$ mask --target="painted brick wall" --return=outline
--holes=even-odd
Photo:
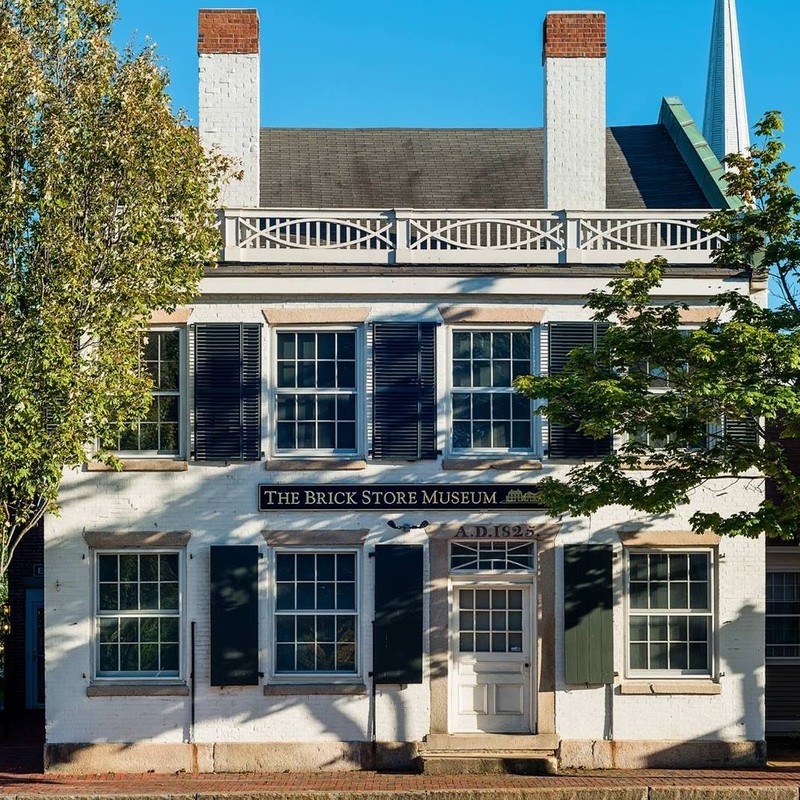
[[[191,708],[188,697],[87,698],[85,693],[92,677],[92,557],[82,537],[84,530],[153,531],[192,530],[186,561],[187,622],[197,622],[197,742],[364,740],[368,729],[369,698],[316,696],[264,697],[261,687],[218,689],[209,686],[208,556],[211,544],[254,544],[267,556],[263,529],[369,529],[365,554],[376,542],[398,541],[383,515],[360,512],[261,514],[255,509],[258,483],[325,482],[423,482],[443,478],[452,483],[476,481],[475,472],[441,472],[440,460],[412,464],[370,464],[363,472],[266,472],[263,464],[193,464],[183,473],[66,473],[62,493],[63,515],[47,520],[46,567],[48,742],[136,741],[179,742],[187,738]],[[684,739],[696,736],[727,738],[760,737],[763,634],[759,621],[763,605],[763,553],[758,542],[726,541],[719,579],[721,668],[727,672],[720,697],[616,697],[615,732],[618,738]],[[604,692],[563,686],[563,589],[557,592],[557,730],[562,737],[583,740],[603,737]],[[262,322],[263,296],[288,290],[285,279],[260,277],[258,296],[250,300],[231,291],[246,285],[233,278],[206,279],[206,302],[195,304],[191,322],[231,321]],[[419,740],[430,730],[428,683],[401,690],[387,686],[377,699],[379,738]],[[758,502],[763,482],[754,478],[733,485],[726,479],[699,491],[685,510],[656,522],[660,529],[686,529],[688,516],[697,508],[746,508]],[[575,541],[616,542],[616,527],[627,520],[647,521],[646,516],[613,507],[587,520],[567,521],[557,544]],[[372,306],[375,318],[433,319],[442,295],[399,303],[392,279],[386,279],[391,291]],[[267,602],[272,590],[267,560],[261,562],[261,668],[268,672],[272,634]],[[369,659],[372,604],[371,559],[363,557],[362,654]],[[440,444],[446,446],[447,328],[439,329]],[[529,481],[567,471],[565,466],[548,464],[542,472],[483,472],[479,482]],[[548,319],[586,319],[578,297],[547,306]],[[518,522],[520,514],[460,514],[462,522]],[[266,324],[263,330],[263,396],[269,389],[271,338]],[[517,302],[534,295],[539,284],[527,277],[507,292]],[[624,617],[616,613],[617,659],[624,653]],[[452,512],[425,512],[431,523],[453,523]],[[263,402],[264,449],[268,451],[269,402]],[[338,294],[348,298],[359,293],[344,280]],[[210,285],[218,285],[226,301],[214,303]],[[401,541],[426,542],[421,532],[413,532]],[[396,514],[400,520],[422,521],[412,514]],[[530,520],[544,521],[545,515],[537,512]]]
[[[606,205],[606,159],[605,60],[596,58],[547,58],[545,69],[545,202],[546,208],[583,210],[592,209],[604,209]]]

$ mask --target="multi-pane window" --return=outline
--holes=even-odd
[[[452,444],[454,450],[530,450],[533,442],[531,404],[529,399],[514,392],[513,381],[518,376],[532,374],[532,330],[455,330],[452,335],[452,411],[453,421]]]
[[[332,673],[353,674],[357,672],[358,613],[357,608],[357,557],[355,552],[277,552],[276,556],[275,643],[275,674],[302,673]]]
[[[459,651],[463,653],[482,652],[519,653],[523,651],[523,589],[512,588],[480,589],[463,588],[458,590],[459,644]]]
[[[631,675],[654,671],[676,674],[710,674],[712,659],[711,637],[712,633],[712,603],[713,589],[711,552],[706,551],[688,552],[629,552],[628,557],[628,668]]]
[[[348,330],[323,332],[278,331],[276,341],[277,365],[277,423],[277,451],[356,452],[357,446],[356,331]]]
[[[800,571],[767,572],[766,597],[766,658],[800,658]]]
[[[150,453],[162,455],[178,455],[180,451],[180,418],[181,396],[180,388],[181,336],[179,330],[169,331],[150,331],[143,336],[142,365],[149,373],[153,381],[152,402],[147,417],[121,431],[117,441],[112,444],[112,449],[123,452]]]
[[[96,562],[97,576],[96,615],[96,673],[98,677],[177,677],[180,673],[180,555],[176,552],[125,553],[98,553]]]

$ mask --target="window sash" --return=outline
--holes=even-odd
[[[489,328],[453,327],[449,333],[450,351],[449,377],[450,389],[450,450],[455,453],[505,453],[512,452],[531,453],[537,450],[537,420],[533,412],[534,401],[522,397],[515,392],[512,383],[517,375],[538,373],[537,365],[538,340],[536,327],[498,327]],[[508,354],[497,354],[496,338],[508,334]],[[520,334],[526,335],[528,341],[524,358],[519,358]],[[483,336],[488,350],[484,353],[477,352],[476,336]],[[468,347],[464,348],[468,337]]]
[[[131,679],[180,679],[183,675],[184,651],[183,611],[184,601],[183,551],[172,549],[138,549],[132,550],[97,550],[94,559],[94,676],[100,680]],[[101,606],[101,586],[118,586],[118,598],[123,584],[137,586],[137,598],[141,603],[141,585],[153,583],[157,585],[159,592],[162,584],[177,583],[177,599],[175,608],[110,608]],[[141,579],[141,556],[166,556],[177,556],[176,581],[162,581],[159,576],[158,581],[145,581]],[[123,581],[119,570],[116,579],[101,581],[101,557],[133,556],[137,558],[137,579]],[[141,658],[154,656],[158,665],[155,669],[141,669]],[[109,658],[116,648],[117,669],[103,669],[104,661]],[[124,669],[125,660],[135,657],[137,668]],[[109,637],[114,619],[116,623],[116,639]],[[175,668],[162,666],[165,658],[175,664]],[[133,626],[135,622],[136,636],[132,636]]]
[[[767,662],[797,662],[800,658],[800,570],[792,569],[769,569],[767,573],[765,627],[765,654]],[[781,589],[785,590],[788,583],[793,590],[794,597],[775,597],[770,594],[778,588],[774,582],[775,576],[781,576]],[[775,622],[784,622],[783,631],[792,633],[792,641],[776,641],[771,639],[777,632]],[[778,603],[795,605],[795,609],[785,608],[778,610],[770,610],[770,606]],[[786,626],[787,622],[794,623]]]
[[[151,407],[148,419],[137,421],[135,430],[121,432],[117,438],[117,446],[112,450],[120,456],[176,458],[184,452],[185,433],[184,429],[185,359],[184,328],[152,328],[142,334],[143,341],[148,336],[157,336],[158,344],[157,360],[141,358],[140,363],[144,366],[149,363],[156,363],[159,378],[164,364],[171,364],[171,360],[162,358],[163,336],[175,336],[177,351],[176,377],[178,385],[176,389],[158,389],[160,380],[154,378],[154,387],[150,393],[154,400]],[[154,427],[158,445],[154,448],[142,446],[143,431]],[[174,427],[175,447],[162,447],[162,434],[168,427]],[[164,408],[168,409],[168,404],[174,406],[174,419],[162,419],[162,403],[159,398],[174,399],[175,403],[163,404]],[[128,444],[127,437],[136,437],[137,447],[122,446]]]
[[[275,455],[282,456],[290,454],[313,455],[357,455],[360,451],[362,415],[361,406],[362,388],[361,349],[359,329],[352,327],[327,327],[312,331],[305,328],[279,328],[274,331],[273,340],[273,438]],[[334,358],[320,358],[319,353],[319,336],[323,334],[332,334],[336,339]],[[314,357],[299,358],[298,345],[300,336],[314,337]],[[314,386],[300,386],[300,364],[314,364]],[[340,342],[339,334],[352,334],[353,346],[352,357],[339,355]],[[320,364],[333,364],[333,386],[320,386]],[[280,350],[281,336],[294,336],[294,356],[282,358]],[[294,365],[294,385],[281,385],[281,366]],[[353,372],[352,382],[343,377],[343,385],[339,386],[342,365]],[[333,442],[333,446],[319,446],[323,438]]]
[[[626,614],[625,625],[626,665],[628,677],[683,677],[712,676],[715,662],[716,621],[715,602],[715,561],[713,551],[696,549],[666,550],[631,548],[626,551],[625,570],[625,588]],[[705,579],[692,577],[690,556],[705,556]],[[634,604],[633,587],[646,586],[646,605],[642,605],[642,594]],[[631,559],[647,555],[646,578],[641,571],[642,560],[635,571]],[[680,571],[679,558],[686,558],[686,573],[674,575],[673,564]],[[705,603],[700,602],[700,591],[696,587],[704,587]],[[653,567],[652,556],[660,558]],[[665,565],[665,572],[660,572],[660,565]]]
[[[352,548],[282,548],[274,550],[273,571],[273,642],[272,676],[278,678],[329,676],[339,678],[352,678],[360,675],[361,612],[359,551]],[[319,577],[319,556],[334,556],[334,579]],[[299,557],[310,557],[314,559],[314,577],[309,579],[299,577]],[[314,598],[313,606],[300,607],[298,587],[302,585],[310,588]],[[340,577],[340,556],[352,556],[353,577]],[[333,604],[319,606],[320,584],[329,584],[327,591],[333,591]],[[293,577],[281,576],[280,558],[293,556]],[[291,586],[294,603],[281,608],[281,587]],[[352,583],[352,605],[344,603],[340,606],[339,586],[348,592]],[[307,664],[313,660],[313,667]]]

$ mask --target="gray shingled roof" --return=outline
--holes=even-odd
[[[416,208],[421,209],[458,208],[543,208],[543,129],[302,129],[268,128],[261,131],[261,206],[285,208]],[[607,208],[710,208],[709,203],[662,125],[608,128],[607,135]]]

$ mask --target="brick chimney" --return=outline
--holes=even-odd
[[[606,205],[606,20],[603,12],[549,12],[544,20],[543,53],[545,81],[545,165],[545,206],[549,209],[604,209]]]
[[[241,180],[233,180],[223,189],[222,204],[227,207],[259,207],[260,135],[260,83],[259,18],[255,9],[200,9],[199,14],[198,41],[199,73],[199,133],[202,144],[209,149],[216,146],[222,153],[236,159],[244,174]]]

